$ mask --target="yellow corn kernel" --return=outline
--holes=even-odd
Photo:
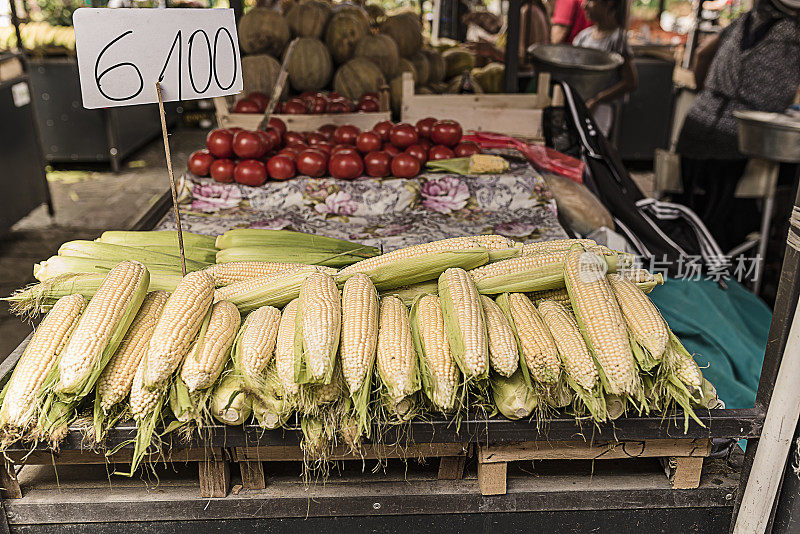
[[[543,319],[531,301],[522,293],[509,293],[507,299],[509,314],[518,339],[522,355],[530,375],[535,381],[544,384],[553,384],[558,381],[560,374],[560,363],[556,346],[552,336]]]
[[[299,299],[294,299],[283,308],[279,324],[275,348],[276,370],[286,396],[290,398],[296,397],[299,392],[299,384],[295,382],[294,377],[295,358],[294,354],[295,336],[295,326],[299,303]]]
[[[669,330],[665,321],[658,310],[649,298],[632,282],[626,278],[617,274],[609,274],[607,277],[629,329],[638,343],[649,352],[653,358],[660,359],[666,349],[669,338]]]
[[[458,391],[458,368],[450,350],[442,309],[438,297],[431,295],[424,295],[413,306],[410,317],[411,328],[415,348],[420,362],[421,382],[426,395],[436,408],[446,412],[454,409]]]
[[[194,342],[181,367],[180,377],[186,385],[190,393],[196,391],[208,388],[216,381],[230,357],[230,351],[241,323],[241,317],[237,308],[232,303],[224,301],[213,304],[208,319],[208,323]]]
[[[519,363],[519,353],[513,330],[507,318],[497,304],[487,296],[481,294],[481,301],[486,321],[488,339],[490,364],[495,371],[502,376],[509,377],[517,370]]]
[[[545,300],[539,303],[538,309],[548,328],[554,340],[563,361],[566,374],[580,386],[590,392],[598,383],[598,372],[588,348],[572,313],[567,307],[557,301]]]
[[[419,390],[419,380],[417,368],[417,361],[411,335],[408,311],[400,299],[391,296],[381,299],[380,308],[377,347],[377,366],[381,381],[388,391],[390,396],[394,401],[398,402]]]
[[[358,272],[345,282],[342,295],[342,333],[340,345],[340,349],[344,379],[351,395],[355,395],[363,386],[364,382],[373,366],[376,352],[378,324],[378,298],[376,289],[369,277]]]
[[[332,277],[326,273],[316,272],[306,278],[300,291],[298,314],[302,344],[295,340],[295,378],[300,379],[297,363],[300,359],[307,374],[301,382],[323,383],[327,384],[331,381],[340,338],[342,317],[341,301],[338,289]]]
[[[255,310],[248,315],[238,335],[233,352],[234,366],[242,374],[242,381],[246,389],[253,391],[263,389],[263,375],[275,351],[281,314],[278,309],[270,306],[264,306]]]
[[[439,294],[445,320],[451,350],[462,372],[467,379],[484,378],[488,375],[489,362],[488,343],[484,314],[478,292],[470,276],[463,268],[449,268],[439,277]]]

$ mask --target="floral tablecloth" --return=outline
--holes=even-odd
[[[500,175],[463,176],[429,172],[412,179],[382,179],[364,178],[353,181],[303,177],[283,182],[269,182],[261,187],[255,188],[234,184],[219,184],[208,178],[199,178],[189,174],[183,175],[181,190],[181,222],[184,230],[214,236],[232,228],[287,229],[357,241],[389,250],[428,241],[462,235],[489,233],[501,234],[523,241],[553,239],[567,237],[556,219],[555,203],[541,176],[525,162],[512,160],[510,170]],[[171,210],[158,225],[157,229],[176,229]]]

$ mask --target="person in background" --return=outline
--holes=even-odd
[[[586,105],[593,115],[598,126],[607,138],[612,138],[616,133],[614,126],[619,112],[619,106],[622,98],[637,88],[638,84],[637,74],[633,64],[633,55],[628,41],[626,0],[587,0],[585,6],[586,15],[595,25],[580,32],[573,41],[574,46],[597,49],[621,55],[624,61],[618,70],[616,82],[587,101]]]
[[[697,52],[694,73],[699,93],[689,110],[680,133],[676,149],[681,158],[681,170],[684,194],[680,201],[697,212],[725,251],[745,240],[747,234],[758,227],[758,216],[754,200],[734,199],[736,187],[745,170],[746,157],[738,151],[738,124],[733,114],[734,110],[751,110],[767,112],[783,112],[791,105],[800,86],[800,0],[759,0],[754,9],[742,15],[717,35],[708,39]]]
[[[583,30],[591,26],[591,22],[587,18],[581,0],[556,0],[551,21],[550,38],[550,42],[554,44],[559,44],[564,43],[569,44],[573,43],[574,38]]]

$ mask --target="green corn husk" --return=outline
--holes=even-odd
[[[152,411],[135,419],[137,427],[137,433],[133,440],[134,444],[134,450],[132,455],[130,471],[117,473],[123,476],[132,477],[147,454],[147,452],[154,440],[160,444],[160,436],[155,433],[156,426],[163,421],[163,415],[164,403],[168,393],[166,390],[159,394],[158,398]],[[107,455],[113,454],[114,450],[107,452]]]
[[[176,426],[180,426],[195,421],[200,426],[202,422],[202,416],[206,408],[208,400],[213,390],[213,386],[202,390],[191,392],[178,374],[170,386],[169,393],[169,406],[171,411],[180,425],[171,426],[170,430],[174,430]]]
[[[501,174],[508,170],[509,166],[508,161],[501,157],[497,156],[482,154],[476,154],[468,157],[452,158],[444,160],[436,160],[427,162],[426,167],[433,172],[447,172],[461,175],[482,174]]]
[[[216,255],[218,251],[216,248],[206,248],[192,247],[184,246],[184,257],[188,260],[197,261],[205,263],[212,264],[216,262]],[[139,247],[143,250],[172,255],[180,257],[180,250],[178,246],[164,245],[143,245]]]
[[[304,454],[304,459],[305,473],[314,469],[319,469],[326,470],[327,462],[335,442],[335,433],[328,423],[319,418],[311,416],[303,416],[300,420],[301,431],[303,435],[303,439],[301,443],[301,448]]]
[[[517,420],[530,417],[539,404],[537,396],[527,384],[519,368],[511,377],[507,378],[500,375],[493,374],[490,378],[492,396],[495,406],[502,415],[511,420]]]
[[[273,361],[268,366],[265,375],[265,387],[257,394],[253,395],[252,407],[254,416],[260,427],[271,430],[278,428],[285,425],[293,411],[292,403],[285,395]]]
[[[380,294],[381,297],[388,296],[395,296],[401,299],[406,306],[412,306],[419,297],[429,294],[434,295],[438,295],[438,279],[432,279],[432,280],[389,290]]]
[[[314,266],[308,266],[263,277],[233,284],[215,290],[215,300],[227,300],[235,304],[241,313],[245,314],[263,306],[270,306],[281,308],[299,296],[303,283],[308,275],[320,270]],[[257,280],[264,280],[263,284],[256,283]]]
[[[339,268],[353,264],[365,258],[361,255],[347,252],[335,252],[316,250],[307,250],[299,248],[288,248],[248,246],[250,247],[238,247],[222,249],[216,255],[216,263],[226,263],[248,261],[289,263],[298,263]]]
[[[259,247],[290,250],[323,252],[332,255],[347,253],[364,258],[380,255],[380,250],[374,247],[339,239],[300,232],[285,230],[253,229],[232,229],[217,237],[215,245],[219,249]]]
[[[489,260],[489,251],[481,245],[467,248],[425,253],[410,257],[398,258],[385,264],[369,266],[365,264],[364,269],[359,269],[357,265],[353,265],[347,274],[339,274],[336,278],[337,282],[343,282],[358,271],[370,276],[377,290],[385,292],[394,288],[412,285],[437,279],[447,269],[451,267],[459,267],[465,269],[471,269],[486,264]]]
[[[533,390],[534,385],[531,378],[526,359],[523,354],[522,348],[515,322],[511,313],[509,298],[509,293],[502,293],[496,297],[495,301],[507,318],[512,328],[518,348],[519,355],[519,371],[529,389]]]
[[[118,261],[72,256],[53,256],[42,262],[34,264],[33,271],[34,277],[41,282],[66,274],[89,273],[101,273],[105,274],[119,263]],[[165,276],[182,274],[180,265],[171,266],[165,265],[149,265],[143,262],[151,273],[158,273]]]
[[[214,388],[211,394],[209,406],[212,416],[218,421],[227,425],[236,426],[245,423],[252,413],[252,401],[251,396],[244,392],[241,382],[241,378],[235,373],[231,372],[223,376]]]
[[[439,297],[443,313],[451,351],[456,362],[461,372],[464,376],[466,382],[485,379],[489,376],[488,335],[484,336],[486,360],[486,365],[478,374],[469,369],[465,357],[466,347],[462,330],[457,318],[451,294],[444,278],[444,272],[439,278]],[[478,312],[481,316],[481,323],[485,326],[485,315],[481,304],[480,299],[476,299],[475,304]]]
[[[104,243],[93,241],[77,240],[62,244],[57,254],[61,256],[72,256],[117,261],[135,260],[147,265],[177,266],[181,268],[180,256],[144,250],[140,247],[131,247]],[[186,265],[187,271],[195,271],[207,267],[209,263],[186,259]]]
[[[159,231],[105,231],[96,241],[103,243],[134,247],[150,245],[169,246],[178,247],[178,240],[177,231],[173,230],[161,230]],[[188,232],[182,232],[183,243],[185,247],[194,247],[211,249],[215,248],[215,237]]]

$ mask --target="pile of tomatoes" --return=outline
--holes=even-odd
[[[365,93],[356,103],[335,92],[326,93],[318,92],[305,92],[284,102],[278,102],[273,112],[277,114],[331,114],[361,112],[379,112],[379,94],[372,92]],[[253,92],[235,103],[232,112],[237,113],[264,113],[269,103],[269,98],[266,94],[259,92]]]
[[[196,176],[210,176],[218,182],[229,183],[235,182],[250,186],[261,186],[270,178],[276,180],[287,180],[299,174],[314,177],[331,176],[338,179],[352,180],[361,176],[410,178],[418,175],[427,161],[464,157],[481,152],[479,145],[470,141],[462,141],[462,128],[456,121],[425,118],[413,125],[406,123],[378,122],[372,130],[362,131],[354,125],[324,125],[314,132],[287,131],[285,124],[278,118],[272,117],[265,131],[251,131],[235,128],[213,130],[207,135],[206,149],[197,151],[190,156],[188,168]]]

